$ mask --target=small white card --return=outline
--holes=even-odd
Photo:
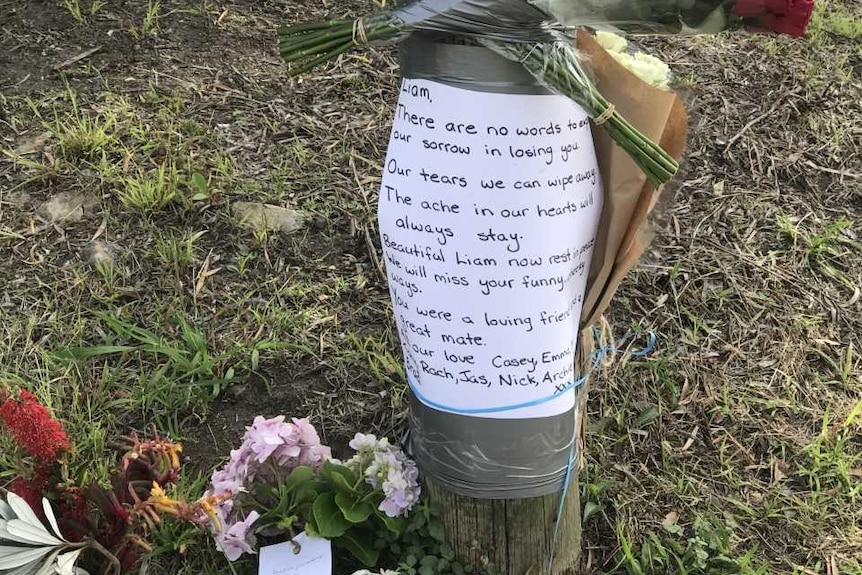
[[[326,539],[309,537],[304,531],[298,535],[293,541],[262,547],[259,553],[259,575],[332,575],[332,557],[331,542]],[[295,543],[300,545],[300,552],[296,553]]]

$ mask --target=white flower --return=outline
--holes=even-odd
[[[57,573],[61,575],[79,575],[86,572],[74,566],[82,550],[66,540],[60,531],[52,507],[47,499],[42,498],[42,508],[52,531],[45,526],[24,499],[14,493],[8,492],[5,500],[0,499],[0,573]]]
[[[597,31],[595,37],[599,45],[610,53],[621,53],[626,51],[628,44],[627,39],[612,33],[604,31]]]
[[[378,444],[376,436],[372,434],[368,434],[356,433],[354,439],[349,442],[349,446],[356,451],[373,450]]]
[[[652,84],[658,87],[666,87],[669,81],[670,75],[670,69],[668,65],[657,57],[641,52],[634,54],[634,60],[642,65],[647,67],[651,72]]]
[[[615,53],[611,51],[611,55],[621,64],[645,82],[661,89],[667,90],[669,85],[670,73],[670,69],[664,62],[657,58],[647,54],[639,52],[633,55],[626,52]]]

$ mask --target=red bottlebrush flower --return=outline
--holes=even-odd
[[[15,493],[24,499],[37,515],[44,518],[41,500],[52,487],[51,481],[55,466],[52,462],[36,464],[33,476],[29,478],[20,476],[15,478],[8,486],[8,490]]]
[[[42,502],[43,492],[41,487],[34,480],[25,478],[18,476],[6,487],[9,491],[14,493],[22,498],[38,516],[43,517]]]
[[[6,426],[16,442],[26,454],[42,461],[56,461],[62,452],[70,449],[71,445],[67,435],[61,423],[52,417],[48,409],[41,405],[33,394],[25,390],[20,390],[17,399],[7,396],[0,406],[0,418]]]
[[[88,525],[89,507],[81,489],[74,487],[70,488],[65,488],[62,492],[59,507],[58,520],[60,529],[63,535],[70,541],[78,541],[82,540],[88,529]]]

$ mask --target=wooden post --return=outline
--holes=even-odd
[[[448,538],[461,564],[481,565],[486,562],[493,564],[497,572],[507,575],[547,575],[552,546],[555,550],[551,575],[579,575],[584,572],[581,567],[582,530],[580,494],[578,482],[578,463],[573,468],[559,525],[557,519],[562,492],[535,498],[490,500],[469,498],[452,493],[427,476],[423,482],[430,500],[442,507],[442,517]],[[586,383],[577,390],[577,401],[583,415],[588,391]],[[556,546],[552,545],[556,531]]]
[[[441,505],[447,534],[458,558],[463,563],[480,564],[487,560],[503,575],[546,575],[560,498],[558,494],[526,499],[482,500],[456,495],[441,488],[431,479],[426,479],[425,485],[431,501]],[[552,573],[556,575],[578,575],[581,546],[581,516],[577,478],[574,476],[563,510]]]
[[[580,572],[581,518],[577,474],[580,458],[579,442],[587,387],[577,374],[587,374],[592,361],[585,361],[592,349],[592,334],[582,331],[579,346],[564,330],[577,328],[575,321],[569,321],[542,350],[558,344],[570,353],[576,348],[576,359],[568,366],[569,355],[562,355],[548,362],[556,365],[554,376],[561,371],[574,380],[562,382],[539,395],[500,405],[489,395],[489,405],[459,405],[457,396],[471,381],[459,382],[429,362],[429,372],[418,369],[437,348],[426,350],[429,354],[415,358],[417,345],[406,346],[408,378],[411,382],[411,435],[407,444],[423,475],[429,501],[441,507],[449,541],[462,565],[493,566],[493,572],[505,575],[575,575]],[[403,45],[403,75],[412,81],[438,78],[446,90],[461,89],[476,93],[500,93],[523,97],[524,103],[534,96],[545,97],[549,92],[519,65],[483,48],[451,44],[438,38],[418,34]],[[410,205],[386,197],[379,207],[381,234],[398,237],[402,228],[395,223]],[[386,172],[383,183],[411,190],[415,203],[423,193],[435,197],[422,182],[411,183],[408,173]],[[474,187],[481,177],[491,177],[500,164],[490,164],[478,151]],[[544,221],[532,224],[559,235],[560,252],[575,241],[567,229],[546,228]],[[456,299],[462,293],[435,279],[425,289],[441,291]],[[401,326],[400,334],[416,333],[423,345],[436,345],[428,330],[418,332]],[[517,341],[502,340],[492,334],[494,349],[500,353],[509,353],[508,346],[517,347]],[[473,326],[472,312],[480,313],[482,309],[465,308],[453,321]],[[395,141],[388,152],[405,162],[407,143]],[[587,120],[583,111],[560,107],[557,130],[573,112]],[[559,308],[581,301],[574,292],[554,303]],[[477,125],[505,121],[491,113],[476,118]],[[427,264],[437,270],[454,263],[456,255]],[[484,364],[475,364],[471,354],[467,363],[481,372],[490,362],[490,355],[484,351]],[[408,94],[406,107],[429,106],[430,96],[425,103]],[[519,303],[511,301],[505,312],[520,315]],[[458,356],[453,360],[439,352],[447,362],[439,365],[460,366]],[[598,226],[598,212],[579,210],[580,217],[595,217]],[[399,317],[412,313],[408,304],[402,302]],[[591,150],[585,150],[587,163],[596,162]],[[393,266],[387,266],[390,284],[394,283]],[[564,477],[569,481],[561,507]],[[515,416],[510,419],[498,414],[508,410]],[[471,134],[481,137],[476,127],[470,123]],[[531,105],[543,105],[547,102],[530,99]],[[574,319],[580,315],[580,306],[574,306]],[[454,165],[466,169],[464,163],[453,160]],[[545,166],[537,166],[537,173],[544,173]],[[439,395],[423,397],[430,390]],[[495,154],[485,151],[484,155],[493,159]],[[500,392],[505,382],[500,374]],[[467,242],[478,250],[487,249]],[[507,385],[526,385],[508,381]],[[398,253],[392,259],[404,258]]]

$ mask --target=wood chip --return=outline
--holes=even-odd
[[[62,62],[58,64],[53,67],[54,70],[59,70],[69,66],[78,62],[92,55],[102,49],[102,44],[95,47],[85,51]]]

